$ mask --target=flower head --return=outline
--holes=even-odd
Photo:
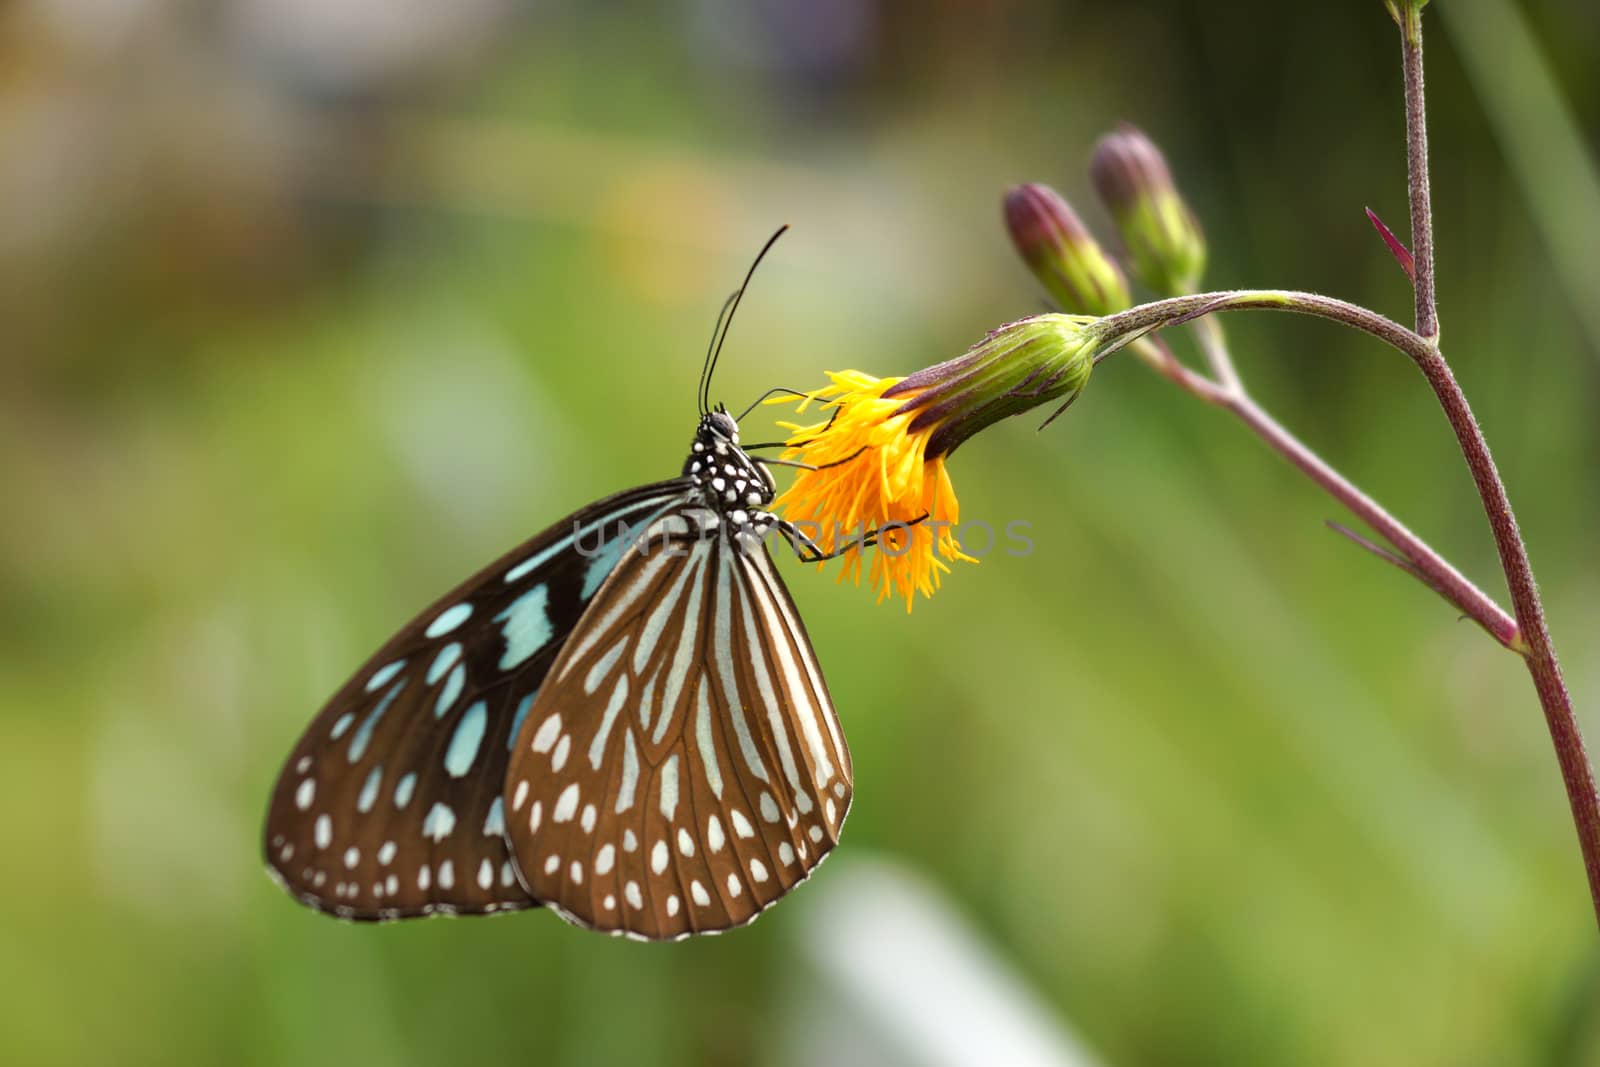
[[[1016,249],[1046,290],[1064,310],[1105,316],[1128,308],[1132,303],[1127,280],[1118,264],[1106,253],[1068,203],[1050,187],[1029,182],[1007,191],[1003,204],[1005,222]]]
[[[1102,338],[1089,317],[1049,314],[1002,326],[960,357],[902,378],[879,379],[857,371],[830,372],[831,384],[801,397],[799,411],[818,401],[829,417],[812,425],[784,424],[791,432],[784,458],[807,465],[774,505],[827,555],[838,553],[846,560],[840,575],[860,582],[863,538],[876,534],[876,547],[869,574],[880,601],[892,595],[904,597],[909,612],[918,592],[931,597],[953,560],[977,562],[961,550],[954,528],[961,518],[945,460],[963,441],[992,423],[1056,399],[1070,405],[1086,383]]]
[[[1126,123],[1098,143],[1091,158],[1091,179],[1119,229],[1134,273],[1155,292],[1165,296],[1180,295],[1194,291],[1203,273],[1207,250],[1204,236],[1194,215],[1176,187],[1168,163],[1158,147],[1140,130]]]

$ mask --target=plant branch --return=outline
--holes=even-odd
[[[1440,332],[1436,304],[1430,182],[1429,178],[1422,47],[1421,5],[1407,3],[1398,20],[1401,29],[1405,90],[1409,199],[1412,229],[1416,333],[1425,339],[1436,341]]]
[[[1436,342],[1368,309],[1319,294],[1278,290],[1245,290],[1178,297],[1143,305],[1099,320],[1107,342],[1098,360],[1152,330],[1219,311],[1258,309],[1291,311],[1328,319],[1370,334],[1411,358],[1421,369],[1453,429],[1489,520],[1514,607],[1519,643],[1540,700],[1556,752],[1583,855],[1596,917],[1600,922],[1600,795],[1549,635],[1530,564],[1508,498],[1485,439],[1456,380],[1439,351]],[[1426,565],[1407,553],[1420,568]]]
[[[1242,396],[1246,393],[1244,386],[1231,359],[1219,320],[1208,316],[1198,319],[1195,324],[1195,332],[1202,351],[1217,383],[1230,392]]]
[[[1132,343],[1133,352],[1176,385],[1206,403],[1229,412],[1261,440],[1398,550],[1407,571],[1476,623],[1504,647],[1523,652],[1515,619],[1436,551],[1378,503],[1321,458],[1250,398],[1235,373],[1235,387],[1229,388],[1182,365],[1158,336],[1143,336]],[[1231,370],[1232,364],[1219,328],[1201,342],[1211,347]],[[1195,319],[1196,328],[1214,322],[1210,317]]]
[[[1526,651],[1524,656],[1552,737],[1584,859],[1593,907],[1600,921],[1600,795],[1548,628],[1531,564],[1503,482],[1465,396],[1438,347],[1439,329],[1436,301],[1423,68],[1422,3],[1412,3],[1400,23],[1405,76],[1409,200],[1416,267],[1415,291],[1416,333],[1428,344],[1417,361],[1449,419],[1475,482],[1492,529]]]

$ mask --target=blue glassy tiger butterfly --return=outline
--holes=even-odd
[[[768,466],[741,446],[736,418],[708,401],[711,376],[740,297],[782,228],[767,242],[719,317],[701,374],[698,427],[681,476],[608,496],[559,521],[443,595],[388,641],[334,695],[298,741],[275,784],[263,836],[268,870],[306,906],[351,920],[384,920],[436,914],[483,914],[545,905],[578,925],[652,941],[744,925],[803,881],[836,844],[852,797],[852,760],[808,636],[764,543],[775,531],[807,562],[825,557],[808,537],[768,510],[776,493]]]

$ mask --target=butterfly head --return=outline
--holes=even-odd
[[[775,484],[766,466],[754,459],[739,446],[738,423],[720,404],[701,417],[683,472],[701,491],[707,504],[722,513],[766,508],[776,496]]]

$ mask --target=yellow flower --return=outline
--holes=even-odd
[[[774,505],[827,555],[876,530],[880,532],[869,575],[881,601],[892,595],[904,596],[909,613],[917,592],[930,597],[949,568],[945,560],[977,561],[961,551],[952,527],[959,522],[959,506],[942,455],[927,455],[935,427],[909,429],[918,412],[913,395],[885,398],[883,393],[903,379],[879,379],[857,371],[829,372],[832,384],[802,397],[798,410],[804,411],[811,401],[820,401],[831,418],[810,426],[782,423],[792,434],[784,458],[808,464]],[[860,546],[846,549],[839,581],[848,576],[859,585],[863,562]]]
[[[947,560],[977,561],[962,551],[955,530],[960,510],[946,467],[946,458],[967,439],[993,423],[1052,401],[1063,401],[1057,415],[1082,392],[1097,356],[1110,350],[1110,340],[1095,318],[1048,313],[1002,326],[961,356],[902,378],[879,379],[857,371],[829,372],[833,383],[799,398],[799,412],[818,401],[829,418],[809,426],[782,424],[791,432],[783,458],[803,466],[792,485],[773,505],[827,556],[840,551],[845,561],[841,576],[859,581],[864,561],[860,539],[876,532],[877,544],[869,575],[881,601],[892,595],[904,597],[909,612],[918,592],[930,597],[950,570]],[[788,397],[768,403],[793,403]]]

